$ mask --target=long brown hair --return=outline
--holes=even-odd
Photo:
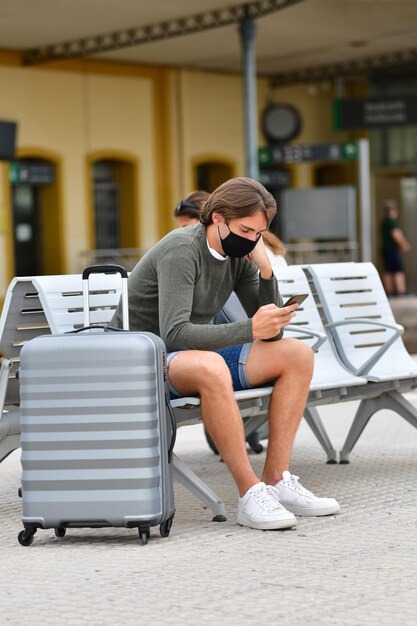
[[[262,237],[265,244],[275,255],[284,256],[286,252],[286,249],[283,242],[273,233],[270,231],[266,231],[262,233]]]
[[[203,224],[208,225],[212,223],[212,212],[220,213],[226,221],[233,219],[250,216],[260,211],[264,213],[269,225],[276,213],[276,202],[272,195],[268,192],[262,184],[252,179],[245,177],[237,177],[227,181],[213,191],[204,205],[202,211],[200,219]]]

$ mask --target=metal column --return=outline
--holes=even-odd
[[[255,32],[256,32],[255,24],[246,7],[245,15],[240,24],[239,28],[242,50],[243,77],[244,97],[244,126],[245,142],[246,164],[246,175],[251,178],[258,180],[259,174],[257,151],[257,107],[256,82]]]
[[[372,260],[372,238],[371,215],[370,165],[369,146],[369,139],[360,139],[358,142],[358,162],[359,184],[359,193],[360,221],[361,231],[360,235],[361,247],[361,261],[366,262]]]

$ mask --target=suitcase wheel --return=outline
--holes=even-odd
[[[142,545],[146,545],[147,544],[150,537],[150,529],[148,528],[139,528],[138,530],[140,541],[141,539]]]
[[[168,537],[172,526],[173,520],[174,519],[170,518],[160,524],[160,533],[161,537]]]
[[[55,535],[56,537],[61,538],[65,536],[66,534],[66,528],[62,527],[58,527],[54,529]]]
[[[36,529],[26,529],[21,531],[18,535],[18,539],[19,543],[23,546],[29,546],[33,543],[34,539],[34,534],[36,533]]]

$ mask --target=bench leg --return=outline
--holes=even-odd
[[[262,429],[262,431],[258,430],[268,422],[268,417],[267,413],[263,413],[260,415],[252,416],[244,420],[244,428],[246,441],[252,450],[257,454],[263,453],[263,446],[260,442],[260,438],[268,439],[268,426]]]
[[[8,435],[0,441],[0,463],[11,453],[16,449],[20,448],[20,435],[14,434],[16,435]]]
[[[340,454],[340,464],[349,464],[349,455],[372,416],[380,409],[385,408],[384,406],[380,406],[380,401],[383,396],[380,398],[362,400],[355,415],[350,429]]]
[[[332,444],[318,412],[315,407],[307,407],[304,412],[304,417],[327,455],[327,464],[333,464],[337,463],[337,453]],[[267,420],[267,414],[250,417],[245,421],[245,434],[248,435],[254,432],[262,426]]]
[[[337,463],[337,453],[332,444],[318,412],[315,407],[306,407],[304,413],[304,417],[325,452],[327,456],[327,464],[333,464]]]
[[[10,405],[7,411],[0,414],[0,462],[4,460],[9,454],[20,447],[20,410],[14,406]]]
[[[357,411],[343,447],[340,454],[340,463],[349,463],[349,455],[370,419],[378,410],[392,410],[400,415],[413,426],[417,429],[417,409],[396,390],[382,394],[379,398],[362,400]]]
[[[173,463],[174,463],[173,468],[174,478],[179,482],[195,496],[211,509],[214,515],[213,521],[226,521],[225,510],[225,505],[219,498],[193,471],[174,454]]]
[[[396,412],[404,418],[408,422],[417,429],[417,408],[406,399],[396,390],[386,393],[386,399],[385,403],[384,408],[390,409]]]

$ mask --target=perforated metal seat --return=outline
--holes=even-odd
[[[340,361],[352,374],[366,378],[368,384],[364,390],[362,399],[341,453],[341,462],[347,462],[351,451],[372,415],[382,409],[390,409],[398,413],[417,429],[417,409],[401,395],[417,387],[417,364],[407,351],[402,340],[403,327],[396,323],[382,284],[375,266],[371,263],[339,263],[337,264],[320,264],[308,266],[306,270],[313,280],[327,323],[325,327]]]

